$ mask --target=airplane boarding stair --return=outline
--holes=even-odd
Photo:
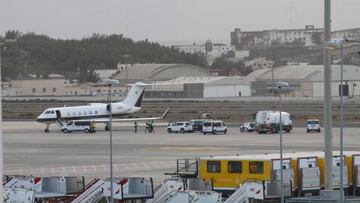
[[[263,183],[261,182],[246,182],[242,184],[235,190],[235,192],[223,203],[249,203],[249,198],[258,199],[264,199],[264,190]]]
[[[184,190],[184,184],[181,178],[169,178],[165,180],[155,189],[154,193],[154,197],[151,199],[147,200],[147,203],[158,203],[160,200],[161,199],[168,195],[173,191],[180,191]]]
[[[95,179],[88,184],[87,184],[83,190],[82,190],[75,196],[69,201],[72,203],[86,203],[84,202],[90,203],[99,201],[103,196],[104,190],[103,185],[106,183],[102,180],[98,179]]]

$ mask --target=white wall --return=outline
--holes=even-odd
[[[238,97],[239,95],[239,91],[241,91],[241,96],[251,96],[251,90],[250,85],[219,85],[215,86],[205,86],[204,89],[204,97]]]

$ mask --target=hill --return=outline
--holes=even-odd
[[[183,63],[196,65],[206,67],[207,65],[204,57],[198,54],[187,54],[172,48],[162,46],[157,43],[146,40],[139,41],[135,41],[120,34],[105,35],[103,34],[94,34],[90,37],[84,38],[80,40],[74,40],[54,39],[48,36],[31,33],[24,34],[17,31],[8,31],[4,37],[8,39],[12,39],[16,38],[16,42],[10,43],[3,45],[2,54],[3,58],[2,65],[2,78],[8,77],[14,78],[22,74],[33,74],[46,76],[51,73],[63,74],[70,79],[80,79],[81,82],[86,81],[93,81],[97,80],[93,73],[93,69],[107,69],[116,68],[117,63]],[[74,78],[76,75],[80,75],[80,78]],[[82,73],[80,74],[73,74],[78,72]]]

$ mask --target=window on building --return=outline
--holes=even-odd
[[[240,161],[228,161],[228,172],[231,173],[242,173],[242,162]]]
[[[264,167],[263,162],[256,161],[252,161],[250,162],[249,163],[249,173],[252,174],[263,174],[264,172]]]
[[[36,93],[36,88],[32,88],[32,93]]]
[[[42,88],[42,92],[45,93],[46,92],[46,88]]]
[[[221,162],[219,161],[207,161],[207,172],[210,173],[220,173],[221,171]]]
[[[52,88],[52,92],[56,92],[56,88],[54,88],[56,87]]]

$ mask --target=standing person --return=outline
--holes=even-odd
[[[151,129],[151,133],[155,133],[154,126],[154,122],[155,121],[151,120],[150,125]]]
[[[134,123],[134,130],[136,134],[137,132],[138,124],[136,120]]]

